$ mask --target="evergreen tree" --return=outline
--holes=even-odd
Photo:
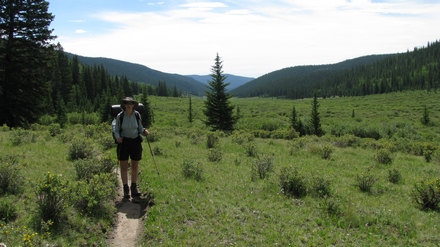
[[[323,135],[324,135],[324,133],[321,126],[320,118],[318,108],[319,110],[319,104],[317,98],[317,94],[315,91],[314,96],[312,103],[312,110],[311,114],[310,125],[312,133],[310,133],[319,137]]]
[[[427,106],[424,106],[424,110],[423,115],[421,119],[421,123],[426,126],[428,126],[430,123],[431,122],[428,109]]]
[[[209,91],[206,91],[206,97],[204,113],[207,119],[204,121],[207,126],[210,126],[211,130],[232,131],[237,120],[237,117],[233,116],[234,107],[230,105],[229,99],[233,96],[226,92],[226,87],[230,84],[224,82],[227,76],[223,75],[222,67],[223,67],[221,59],[218,54],[215,59],[215,63],[212,67],[210,77],[211,75],[212,80],[208,82],[208,86]]]
[[[193,121],[193,116],[192,105],[191,96],[189,96],[189,110],[188,119],[191,124]]]
[[[291,119],[290,120],[291,124],[291,128],[295,129],[294,130],[300,134],[300,136],[304,136],[306,133],[306,131],[303,124],[301,120],[298,116],[298,114],[296,110],[295,106],[293,106]]]
[[[56,120],[58,124],[60,124],[61,127],[64,127],[68,120],[67,114],[66,112],[66,108],[60,92],[58,92],[55,103],[55,109],[57,117]]]
[[[143,128],[144,127],[146,128],[150,128],[151,127],[153,122],[154,122],[154,116],[148,99],[147,92],[148,91],[147,87],[143,87],[142,90],[141,102],[144,106],[144,111],[142,115],[141,114]]]
[[[51,73],[49,69],[49,63],[53,54],[53,47],[49,42],[56,37],[51,35],[52,31],[49,26],[54,17],[51,13],[48,13],[49,2],[42,0],[0,0],[0,92],[3,92],[0,98],[0,125],[6,124],[11,127],[22,126],[26,127],[29,124],[37,121],[40,116],[44,113],[44,102],[50,92],[47,82]]]
[[[102,94],[100,102],[100,111],[99,109],[100,118],[101,122],[105,123],[109,123],[112,121],[111,114],[111,105],[112,107],[111,100],[111,96],[110,91],[107,91]]]
[[[298,117],[295,106],[293,106],[292,114],[291,117],[290,121],[291,123],[291,127],[297,131],[299,132],[298,127]]]

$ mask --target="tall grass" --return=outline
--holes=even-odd
[[[144,148],[139,185],[142,191],[154,191],[155,205],[148,210],[144,233],[140,242],[140,246],[204,246],[208,245],[273,246],[434,246],[440,241],[437,229],[440,215],[436,207],[437,194],[431,193],[440,174],[438,153],[440,113],[437,107],[440,96],[421,91],[382,95],[319,99],[322,125],[327,135],[320,138],[312,136],[285,138],[283,132],[289,130],[289,117],[293,104],[302,120],[308,119],[311,111],[311,99],[289,100],[271,98],[231,99],[232,104],[240,107],[241,118],[232,134],[217,133],[213,137],[203,123],[203,98],[192,98],[193,123],[187,122],[187,99],[150,97],[156,121],[150,129],[152,150],[157,150],[154,165],[147,142],[143,142]],[[27,133],[33,136],[30,140],[24,135],[15,135],[22,139],[17,146],[11,139],[15,131],[4,127],[0,133],[0,158],[9,155],[16,157],[24,193],[0,195],[0,199],[8,202],[0,205],[0,212],[8,215],[8,222],[0,222],[0,242],[8,240],[7,246],[23,245],[23,237],[38,231],[49,239],[35,239],[34,243],[64,246],[105,246],[106,234],[113,223],[110,216],[113,212],[106,203],[102,208],[93,203],[93,199],[108,200],[101,190],[95,191],[88,197],[80,192],[94,189],[74,181],[90,180],[95,184],[113,184],[112,178],[104,174],[91,177],[79,174],[76,170],[84,171],[90,159],[84,159],[78,154],[85,153],[84,157],[117,157],[114,148],[102,141],[104,136],[111,136],[110,125],[107,133],[103,125],[69,125],[60,131],[43,126],[37,126]],[[67,207],[59,221],[64,228],[54,228],[50,222],[38,222],[39,229],[28,221],[38,221],[31,213],[36,211],[36,197],[32,181],[41,181],[48,172],[73,186],[78,203]],[[425,104],[430,110],[430,126],[420,123]],[[364,193],[359,187],[360,181],[374,181],[369,188],[369,193]],[[298,194],[285,192],[291,188],[297,188]],[[435,206],[421,207],[426,200]],[[99,211],[106,215],[90,216]],[[5,231],[12,233],[6,240]],[[105,179],[109,183],[99,182],[99,178]],[[95,167],[90,167],[92,173],[96,173]]]

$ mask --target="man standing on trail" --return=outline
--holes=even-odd
[[[125,97],[121,102],[122,112],[117,115],[116,120],[115,132],[114,132],[116,140],[118,144],[117,150],[118,156],[118,160],[120,161],[121,177],[123,185],[124,198],[130,198],[130,191],[132,197],[139,197],[141,194],[137,186],[138,174],[138,168],[139,162],[142,158],[142,146],[141,142],[143,141],[141,134],[148,135],[149,133],[147,129],[143,128],[140,114],[134,109],[140,104],[131,97]],[[131,187],[128,186],[128,166],[129,168],[128,159],[131,158]]]

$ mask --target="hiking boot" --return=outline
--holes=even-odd
[[[134,197],[140,197],[141,195],[141,194],[137,186],[137,184],[133,183],[131,185],[131,196]]]
[[[130,198],[130,190],[128,185],[126,183],[124,186],[123,184],[124,198]]]

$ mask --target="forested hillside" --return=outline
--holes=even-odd
[[[186,76],[161,72],[147,67],[143,65],[106,58],[96,58],[80,56],[65,52],[69,58],[77,56],[80,63],[90,66],[101,66],[106,69],[111,76],[125,76],[129,81],[139,82],[155,86],[159,86],[159,82],[165,82],[168,87],[172,88],[176,87],[184,93],[189,93],[195,95],[203,95],[207,86],[192,78]]]
[[[438,89],[440,78],[439,71],[440,61],[440,44],[437,42],[429,43],[427,47],[417,48],[413,51],[400,54],[376,55],[367,56],[345,61],[337,64],[330,65],[300,66],[282,69],[265,75],[231,91],[238,97],[283,97],[295,99],[312,97],[315,90],[321,97],[364,95],[418,89]]]

